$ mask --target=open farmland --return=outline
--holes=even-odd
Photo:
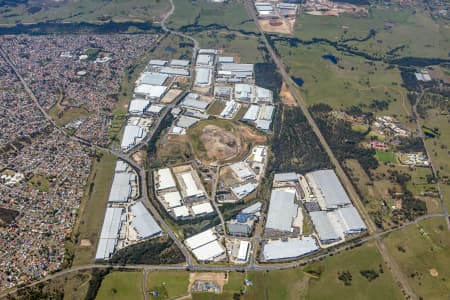
[[[151,296],[150,299],[170,299],[182,296],[188,293],[189,273],[182,271],[178,272],[174,271],[157,271],[151,272],[147,275],[147,291],[150,292],[154,291],[158,291],[159,296],[155,297]]]
[[[101,285],[97,295],[96,300],[122,300],[131,299],[136,300],[143,299],[142,289],[141,288],[142,276],[142,272],[112,272],[105,277]]]
[[[234,0],[226,1],[226,3],[213,3],[212,1],[204,0],[195,1],[173,0],[177,8],[175,12],[169,20],[168,27],[179,29],[182,31],[200,31],[204,30],[203,26],[213,25],[211,27],[219,26],[237,30],[241,29],[243,30],[256,32],[256,26],[248,16],[244,6],[240,1]]]
[[[159,19],[162,14],[170,9],[168,1],[147,0],[113,1],[91,0],[75,0],[57,1],[45,0],[41,1],[33,0],[28,0],[13,4],[8,4],[14,1],[7,1],[0,11],[0,24],[15,24],[16,22],[29,23],[65,21],[66,22],[89,22],[108,21],[112,20],[117,22],[126,21],[136,21],[141,22]]]
[[[446,58],[448,54],[445,47],[439,46],[449,42],[450,34],[448,29],[443,21],[433,19],[428,12],[416,7],[383,7],[379,6],[370,9],[369,17],[361,18],[347,14],[343,14],[337,18],[303,15],[298,18],[294,34],[297,38],[307,41],[316,38],[322,38],[336,42],[344,42],[348,45],[354,47],[358,50],[380,57],[385,56],[389,51],[394,50],[395,55],[406,56]],[[376,31],[376,36],[363,41],[369,34],[372,29]]]
[[[443,218],[436,218],[421,222],[416,226],[412,226],[397,232],[391,234],[385,239],[385,243],[394,257],[410,283],[416,294],[424,299],[442,299],[447,297],[450,291],[450,272],[448,266],[450,263],[450,258],[448,254],[448,250],[450,246],[450,238],[447,230],[447,226]]]

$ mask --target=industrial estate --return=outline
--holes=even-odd
[[[441,1],[276,0],[119,1],[0,1],[0,224],[0,298],[18,299],[446,299],[450,290],[448,263],[450,217],[447,210],[450,184],[448,150],[450,73],[448,4]]]

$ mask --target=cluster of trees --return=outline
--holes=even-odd
[[[277,68],[275,64],[271,62],[270,63],[255,63],[255,77],[256,75],[255,81],[257,85],[262,87],[268,89],[272,90],[274,94],[274,97],[279,94],[281,88],[282,82],[281,75],[277,72]]]
[[[0,226],[8,225],[9,224],[13,222],[20,212],[13,210],[0,207]]]
[[[150,264],[154,265],[163,264],[176,264],[184,262],[185,259],[182,253],[169,237],[164,237],[146,241],[123,248],[116,252],[110,261],[111,263],[122,264]]]
[[[5,299],[18,300],[36,300],[43,299],[60,300],[64,299],[64,293],[63,289],[55,289],[57,288],[51,289],[47,288],[43,283],[40,283],[35,286],[19,290],[16,295],[12,296],[13,295],[8,295]]]
[[[402,208],[393,211],[392,221],[397,224],[398,224],[405,220],[411,221],[418,217],[426,214],[427,210],[426,203],[420,199],[415,197],[412,192],[407,189],[407,184],[411,179],[411,175],[404,173],[396,171],[398,170],[394,170],[389,172],[389,179],[394,182],[400,186],[401,192],[397,193],[391,190],[390,192],[393,198],[397,198],[400,197],[402,201]]]
[[[88,290],[86,294],[85,300],[94,300],[96,297],[99,289],[104,278],[110,273],[112,269],[111,268],[108,268],[104,269],[93,269],[91,274],[91,278],[89,281],[89,285]]]
[[[312,114],[315,119],[317,124],[337,158],[341,161],[348,159],[356,159],[367,173],[370,174],[369,171],[378,167],[378,162],[375,156],[375,150],[361,147],[360,144],[365,138],[366,133],[353,131],[350,123],[342,119],[339,119],[330,114],[331,108],[324,104],[320,105],[316,105],[311,107]]]
[[[145,22],[112,22],[97,24],[85,22],[73,22],[69,23],[53,22],[45,22],[33,24],[17,24],[12,27],[0,27],[0,35],[28,34],[32,35],[53,34],[63,34],[86,33],[96,34],[119,33],[133,33],[152,32],[163,33],[163,32],[160,26],[154,26],[152,22],[149,21]],[[136,29],[138,30],[129,30],[130,28]]]
[[[312,130],[306,118],[299,107],[288,107],[283,105],[277,111],[274,123],[274,135],[272,142],[273,159],[268,172],[284,172],[293,171],[302,173],[318,169],[330,168],[331,164],[327,155],[321,146],[316,136]]]

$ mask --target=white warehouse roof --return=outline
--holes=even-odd
[[[342,228],[344,234],[350,234],[359,233],[368,230],[366,226],[355,207],[351,206],[348,207],[340,208],[334,211],[339,217],[339,223]]]
[[[159,169],[157,172],[157,177],[158,183],[157,190],[162,190],[176,187],[176,184],[171,171],[169,168],[162,168],[164,169]]]
[[[296,173],[294,172],[288,172],[286,173],[278,173],[274,175],[274,181],[281,182],[298,181],[298,178]]]
[[[145,84],[141,84],[135,88],[134,93],[136,94],[143,95],[152,99],[159,98],[163,96],[167,89],[168,88],[164,86],[160,86]]]
[[[209,229],[207,230],[197,234],[190,237],[185,240],[185,244],[192,250],[211,242],[218,239],[217,238],[217,237],[212,230],[213,229]]]
[[[131,148],[137,144],[143,139],[145,138],[146,134],[144,130],[140,126],[134,125],[126,125],[124,129],[124,131],[121,143],[121,147],[123,150],[127,150]]]
[[[212,70],[207,68],[196,68],[196,73],[195,84],[198,85],[209,85],[211,82],[211,78]]]
[[[187,207],[183,205],[184,206],[175,207],[173,210],[173,214],[174,212],[175,217],[179,218],[180,217],[186,217],[190,215]]]
[[[161,67],[160,73],[162,73],[175,76],[189,76],[189,71],[185,69],[176,68],[170,67],[163,67],[162,69]]]
[[[239,249],[238,251],[237,260],[242,261],[246,261],[248,257],[249,247],[250,249],[250,243],[247,241],[242,241],[244,240],[240,241]]]
[[[311,237],[304,237],[301,239],[289,239],[286,241],[279,240],[277,241],[271,241],[263,246],[263,254],[264,260],[268,261],[273,260],[288,259],[297,258],[301,256],[318,250],[319,248],[317,244],[315,239]]]
[[[113,202],[117,203],[122,202],[127,202],[131,196],[131,186],[130,181],[135,179],[133,175],[129,173],[125,172],[121,172],[119,173],[115,173],[114,176],[110,191],[108,202]]]
[[[121,226],[123,219],[123,215],[124,209],[117,207],[108,207],[106,210],[101,232],[100,237],[97,248],[96,256],[96,260],[108,260],[114,251],[118,241],[118,237]]]
[[[145,84],[152,85],[161,86],[165,83],[168,78],[168,75],[166,74],[157,73],[149,72],[144,72],[140,77],[138,80],[139,84]]]
[[[139,114],[139,115],[143,114],[144,110],[150,105],[150,101],[149,100],[141,99],[134,99],[130,101],[129,108],[128,110],[130,114]]]
[[[237,176],[242,180],[255,176],[255,174],[248,164],[242,161],[230,165],[230,167]]]
[[[197,57],[197,62],[196,60],[197,65],[212,65],[214,57],[213,55],[207,54],[199,54]]]
[[[222,245],[216,240],[213,241],[198,248],[193,250],[192,251],[196,258],[200,261],[211,261],[215,258],[225,253],[225,251]]]
[[[182,67],[187,67],[189,65],[190,61],[188,60],[172,59],[174,60],[171,60],[170,64],[171,66]]]
[[[181,206],[181,196],[179,192],[177,191],[173,192],[171,192],[164,194],[163,199],[164,197],[164,200],[168,205],[169,208],[173,208],[176,207]]]
[[[252,104],[247,111],[243,117],[242,120],[247,121],[254,121],[258,118],[260,107],[261,106]]]
[[[267,218],[266,225],[266,230],[270,230],[290,232],[292,231],[292,223],[297,214],[298,205],[294,204],[295,196],[295,189],[292,193],[284,190],[272,190],[271,196]]]
[[[234,194],[240,199],[251,193],[255,190],[257,185],[249,182],[250,183],[248,183],[234,187],[231,189]]]
[[[188,197],[196,196],[200,196],[204,195],[204,191],[199,189],[195,181],[191,172],[186,172],[181,175],[181,177],[184,183],[186,195]]]
[[[331,222],[328,215],[326,211],[314,211],[309,213],[319,238],[323,242],[330,242],[337,241],[341,239],[340,235],[336,232],[335,228]]]
[[[134,217],[132,221],[132,225],[138,234],[139,238],[143,239],[155,236],[161,234],[161,229],[154,219],[153,217],[145,207],[142,202],[138,201],[134,205],[130,206],[130,210]]]
[[[214,212],[214,210],[212,206],[209,202],[198,204],[191,207],[193,212],[195,216],[205,214],[209,214]]]
[[[334,170],[320,170],[312,172],[306,174],[306,177],[310,183],[314,193],[317,195],[319,203],[322,209],[326,210],[336,208],[339,206],[343,206],[351,203],[350,199],[349,199],[347,194],[336,175]]]

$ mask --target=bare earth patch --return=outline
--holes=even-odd
[[[207,272],[209,273],[190,273],[189,276],[189,283],[188,290],[191,291],[191,288],[195,281],[212,281],[216,283],[220,286],[220,290],[223,290],[223,286],[227,283],[226,273],[213,273]]]
[[[200,138],[206,150],[208,158],[213,159],[223,160],[227,160],[232,158],[239,154],[242,146],[242,142],[240,138],[236,136],[232,133],[214,125],[208,125],[203,128]]]
[[[439,272],[434,268],[433,268],[429,270],[430,274],[432,277],[436,277],[439,276]]]
[[[80,246],[83,247],[88,247],[92,246],[92,242],[91,244],[90,240],[86,239],[82,239],[80,242]]]
[[[258,21],[261,27],[264,32],[270,32],[288,34],[292,34],[295,22],[295,20],[283,19],[271,20],[267,20],[263,19],[265,20],[260,20]]]
[[[288,106],[298,106],[298,104],[295,99],[290,92],[287,87],[285,83],[283,81],[280,95],[283,105],[284,104]]]

